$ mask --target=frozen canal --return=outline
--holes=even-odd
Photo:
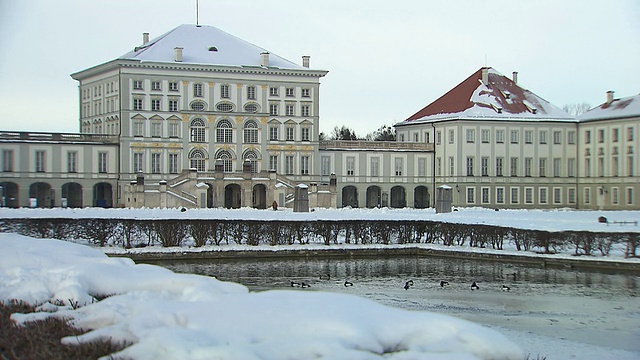
[[[311,285],[299,291],[314,291],[319,290],[353,294],[369,298],[390,306],[414,310],[423,310],[451,315],[473,321],[500,330],[521,346],[535,358],[538,354],[553,360],[558,352],[575,356],[588,355],[590,347],[618,349],[609,354],[614,358],[640,358],[640,277],[626,274],[612,274],[559,269],[545,269],[500,263],[452,259],[405,257],[378,259],[318,259],[194,261],[186,262],[164,262],[158,263],[175,271],[210,275],[222,280],[242,283],[254,291],[284,288],[291,288],[291,281]],[[480,290],[471,291],[470,286],[475,280]],[[405,291],[404,286],[411,279],[414,285]],[[444,287],[439,286],[443,280],[451,285]],[[352,282],[353,286],[344,287],[345,281]],[[546,342],[556,349],[543,346]],[[508,286],[510,290],[503,290],[502,285]],[[560,351],[560,345],[568,348]]]

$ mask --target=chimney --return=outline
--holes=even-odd
[[[609,104],[614,101],[614,91],[610,90],[606,92],[606,103]]]
[[[268,67],[269,65],[269,52],[263,52],[259,55],[261,55],[261,61],[260,65],[263,67]]]
[[[147,44],[149,41],[149,34],[150,33],[146,32],[144,33],[143,34],[143,45]]]
[[[183,60],[183,48],[181,47],[175,47],[174,50],[174,61],[177,62],[182,62]]]
[[[513,71],[512,74],[512,80],[516,85],[518,82],[518,73],[517,71]]]
[[[486,86],[488,86],[488,67],[483,67],[482,70],[482,83]]]
[[[302,66],[306,68],[310,68],[309,67],[310,56],[303,55],[302,58]]]

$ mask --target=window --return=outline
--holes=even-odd
[[[178,110],[178,100],[176,99],[170,99],[169,102],[169,111],[173,112],[177,112]]]
[[[586,130],[585,133],[585,144],[590,144],[591,142],[591,132],[590,130]]]
[[[309,141],[310,139],[310,128],[306,127],[302,127],[304,128],[301,128],[301,140],[304,141]]]
[[[232,141],[233,133],[232,126],[229,120],[224,119],[219,121],[217,126],[216,133],[216,142],[221,143],[231,143]]]
[[[540,158],[539,161],[539,176],[542,177],[546,177],[546,166],[547,168],[546,162],[546,158]]]
[[[77,173],[77,151],[68,151],[67,154],[67,172],[70,173]]]
[[[394,163],[395,175],[398,176],[402,176],[403,170],[403,159],[401,158],[396,158],[394,159]]]
[[[556,144],[561,144],[561,131],[554,131],[553,134],[553,143]]]
[[[490,141],[490,130],[486,129],[482,129],[484,130],[481,130],[481,142],[484,143],[489,143]]]
[[[258,157],[254,151],[246,151],[243,157],[246,164],[248,161],[248,163],[250,167],[250,172],[253,173],[257,173],[258,171]]]
[[[510,160],[510,176],[515,177],[519,176],[518,175],[518,158],[516,157],[511,157]]]
[[[482,157],[481,160],[481,175],[484,176],[488,176],[488,175],[489,157]]]
[[[454,157],[450,156],[452,157],[449,157],[449,176],[454,176],[455,169],[454,164]]]
[[[217,155],[217,159],[222,162],[223,172],[228,173],[233,172],[233,160],[231,154],[227,151],[222,150],[224,151],[219,151]]]
[[[301,105],[301,116],[306,117],[312,116],[310,114],[310,105],[303,104],[305,105]]]
[[[192,169],[196,169],[197,172],[204,172],[206,169],[206,157],[203,151],[202,151],[198,149],[193,149],[195,150],[192,150],[189,156],[190,164],[190,168]],[[223,161],[224,163],[224,158]]]
[[[561,159],[559,158],[554,158],[553,161],[553,176],[556,177],[560,177],[561,172],[560,174],[561,168],[560,170],[561,164]]]
[[[510,133],[510,143],[513,144],[518,144],[519,142],[519,131],[517,130],[511,130]]]
[[[285,106],[286,116],[294,116],[295,105],[293,104],[286,104]]]
[[[254,86],[247,86],[247,99],[250,100],[256,100],[256,87]]]
[[[301,167],[300,171],[301,175],[308,175],[309,173],[309,156],[301,156]]]
[[[542,144],[547,144],[547,131],[543,131],[545,130],[539,132],[539,143]]]
[[[575,166],[576,162],[575,158],[569,158],[567,161],[567,176],[570,177],[575,177]]]
[[[193,96],[196,97],[203,97],[203,84],[201,83],[194,83],[193,86]]]
[[[176,153],[169,153],[168,156],[168,165],[169,173],[172,174],[177,174],[178,172],[178,154]]]
[[[202,101],[193,101],[190,105],[191,110],[201,112],[205,110],[206,106],[206,104]]]
[[[324,176],[329,176],[331,173],[330,169],[331,169],[330,163],[331,165],[331,160],[330,156],[322,156],[321,159],[321,175]]]
[[[379,176],[380,172],[379,163],[380,159],[377,157],[372,157],[371,159],[370,172],[371,176],[375,177]]]
[[[233,111],[234,107],[233,103],[232,103],[225,101],[226,102],[221,102],[216,105],[216,110],[223,112],[229,112]]]
[[[413,138],[414,138],[413,140],[414,142],[418,142],[419,140],[419,134],[417,133],[412,134],[414,135]]]
[[[627,129],[627,141],[634,141],[634,128],[630,127],[628,128]]]
[[[278,96],[278,87],[270,87],[269,90],[269,95],[272,96]]]
[[[160,91],[161,89],[161,82],[159,81],[152,81],[151,83],[151,87],[153,91]]]
[[[599,143],[603,143],[604,141],[605,133],[603,129],[599,129],[601,130],[598,130],[598,141]]]
[[[529,187],[528,187],[526,188],[525,189],[525,203],[528,204],[533,204],[533,188]]]
[[[455,133],[453,129],[449,130],[449,144],[453,144],[454,142],[454,137]]]
[[[510,203],[513,204],[518,204],[519,202],[519,188],[515,187],[512,187],[510,188],[511,192],[511,198]]]
[[[277,171],[278,169],[278,155],[270,155],[269,158],[269,169],[272,171]]]
[[[285,158],[285,174],[288,175],[293,175],[294,169],[294,156],[287,155]]]
[[[151,124],[151,136],[154,137],[161,137],[162,135],[162,123],[159,121],[153,121]]]
[[[171,121],[168,123],[169,131],[169,137],[172,138],[179,138],[179,136],[180,122],[176,121]]]
[[[107,173],[108,169],[108,163],[107,152],[99,152],[98,155],[98,172],[101,173]]]
[[[137,120],[133,122],[133,136],[136,137],[143,137],[144,135],[144,123],[141,121]]]
[[[2,166],[3,172],[13,172],[14,170],[14,161],[13,159],[14,155],[13,150],[3,150],[3,164]]]
[[[631,177],[634,176],[634,157],[632,156],[628,156],[627,159],[627,175]]]
[[[469,143],[474,143],[475,141],[475,130],[473,129],[467,129],[466,132],[466,142]]]
[[[486,187],[482,187],[484,188],[481,188],[481,203],[486,204],[488,204],[490,201],[490,189]]]
[[[346,172],[347,176],[354,176],[355,172],[355,157],[349,156],[347,157],[346,158]]]
[[[301,91],[301,96],[304,97],[310,97],[310,89],[308,88],[302,88]]]
[[[191,121],[190,128],[190,142],[206,142],[206,132],[205,123],[203,119],[199,118],[196,118]]]
[[[245,123],[244,130],[244,142],[247,143],[258,143],[258,130],[256,122],[252,120],[250,120]]]
[[[225,84],[221,84],[220,87],[220,97],[226,99],[230,98],[229,87],[229,85]]]
[[[539,188],[539,203],[542,204],[546,204],[547,202],[547,188]]]
[[[467,157],[466,160],[466,170],[467,176],[473,176],[474,168],[474,158],[472,157]]]
[[[133,83],[133,89],[136,90],[143,90],[143,81],[141,80],[134,80]]]
[[[441,167],[442,159],[439,157],[437,157],[436,160],[436,174],[437,176],[441,176],[442,174],[442,165]]]
[[[612,175],[615,177],[619,176],[619,160],[618,156],[613,156],[612,159]]]
[[[525,133],[525,143],[528,144],[532,144],[533,142],[533,131],[531,130],[526,130]]]
[[[269,114],[272,115],[277,116],[278,114],[278,104],[270,104],[269,107]]]
[[[428,132],[426,132],[424,133],[425,137],[425,143],[429,143],[430,141],[430,133]]]
[[[496,130],[496,143],[504,143],[504,130]]]
[[[286,88],[286,96],[289,97],[294,97],[295,95],[295,93],[294,88]]]
[[[436,134],[436,144],[439,145],[442,143],[442,136],[441,131],[437,131]]]
[[[589,158],[586,158],[585,161],[585,177],[590,177],[591,175],[591,162]]]
[[[135,98],[133,99],[134,105],[134,110],[143,110],[143,98]]]
[[[619,130],[618,128],[614,128],[613,130],[612,128],[612,142],[617,143],[619,140]]]
[[[278,127],[277,125],[273,125],[269,127],[269,139],[272,141],[277,141],[278,139]]]
[[[533,158],[528,157],[526,158],[525,159],[525,177],[531,177],[532,175],[532,166]]]
[[[474,190],[476,190],[472,187],[468,187],[466,188],[467,196],[467,203],[473,204],[474,202],[475,204],[475,197]]]
[[[36,172],[45,172],[45,151],[41,150],[39,150],[35,152],[35,168]]]
[[[568,131],[568,137],[567,142],[572,145],[576,143],[576,132],[574,131]]]
[[[584,188],[584,198],[583,200],[585,204],[590,204],[590,199],[591,189],[587,187],[588,188]]]
[[[418,176],[423,177],[427,176],[426,175],[426,159],[421,157],[419,158],[418,159]]]
[[[170,81],[169,84],[169,91],[178,91],[178,82],[174,81]]]
[[[289,141],[294,141],[294,130],[293,126],[287,126],[286,131],[286,140]]]
[[[553,188],[553,200],[554,204],[561,204],[562,200],[562,195],[561,197],[562,189],[560,188]]]
[[[505,200],[504,195],[505,190],[503,187],[499,187],[497,188],[496,189],[496,203],[500,204],[504,204]]]
[[[498,157],[494,160],[496,160],[496,176],[501,177],[499,176],[503,176],[503,160],[505,160],[501,157]]]
[[[569,204],[575,204],[576,202],[576,189],[574,188],[569,188],[567,193],[568,201]]]
[[[604,177],[604,159],[603,157],[599,157],[598,160],[598,173],[599,177]]]
[[[634,189],[630,187],[629,187],[625,190],[627,190],[626,199],[626,204],[629,205],[633,205],[634,201],[634,193],[633,191]]]
[[[143,170],[144,153],[138,152],[137,152],[133,154],[133,172],[136,173],[142,172]]]
[[[258,112],[259,108],[258,104],[254,103],[247,103],[249,104],[245,104],[244,109],[245,111],[250,113],[254,113]]]

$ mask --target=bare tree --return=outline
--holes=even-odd
[[[590,104],[584,102],[582,103],[573,103],[564,105],[562,109],[566,112],[570,114],[570,115],[577,116],[590,110],[591,106]]]

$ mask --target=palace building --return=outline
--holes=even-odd
[[[391,142],[319,140],[320,79],[329,72],[310,68],[310,56],[302,56],[300,65],[211,26],[182,25],[152,40],[145,32],[140,45],[117,59],[71,74],[79,84],[79,134],[0,132],[2,162],[0,202],[2,206],[17,207],[91,206],[120,207],[270,207],[274,201],[281,206],[290,206],[299,186],[307,189],[311,207],[434,207],[436,189],[444,184],[453,188],[453,205],[504,208],[640,209],[637,147],[640,128],[640,95],[616,100],[611,92],[603,104],[575,118],[519,85],[516,72],[511,79],[485,66],[438,99],[395,126],[397,139]]]

